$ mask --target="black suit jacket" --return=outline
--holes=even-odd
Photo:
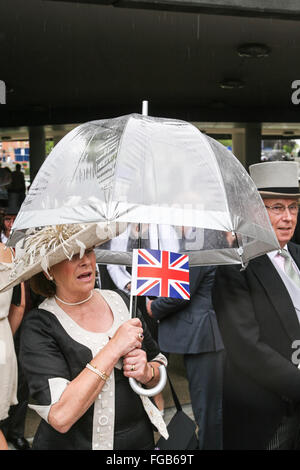
[[[158,340],[161,351],[180,354],[196,354],[205,352],[218,351],[223,349],[223,344],[219,330],[215,313],[212,306],[211,291],[214,280],[215,271],[215,267],[192,267],[190,270],[190,292],[191,296],[190,300],[185,300],[170,298],[158,298],[153,301],[151,307],[154,318],[160,321],[158,329]]]
[[[295,340],[300,340],[300,325],[289,294],[278,273],[266,254],[251,261],[245,270],[241,271],[239,266],[218,267],[213,290],[213,302],[217,316],[227,355],[224,380],[224,449],[264,449],[279,425],[284,415],[295,411],[300,401],[300,372],[296,365],[292,363],[292,356],[295,351],[292,346]],[[300,246],[289,243],[289,250],[300,269]]]

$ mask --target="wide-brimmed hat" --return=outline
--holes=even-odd
[[[115,236],[116,227],[107,223],[91,223],[87,224],[69,224],[50,226],[45,226],[41,228],[27,230],[24,237],[16,243],[15,250],[15,256],[12,268],[9,272],[6,280],[0,283],[0,292],[5,291],[24,281],[29,279],[36,274],[42,271],[48,272],[50,267],[66,259],[71,259],[73,255],[80,253],[80,257],[82,257],[86,249],[103,244],[104,243]]]
[[[275,161],[270,162],[266,162],[255,164],[249,166],[249,173],[257,188],[262,197],[278,197],[287,198],[300,196],[298,177],[298,162]]]

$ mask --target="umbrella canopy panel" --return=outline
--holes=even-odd
[[[103,249],[99,252],[99,261],[130,265],[132,249],[138,240],[140,246],[160,247],[189,253],[191,264],[218,264],[246,261],[257,255],[278,248],[277,240],[271,227],[265,208],[252,180],[233,154],[215,140],[207,137],[191,124],[183,121],[132,114],[112,119],[88,122],[75,128],[56,145],[40,169],[22,206],[14,225],[10,245],[20,238],[27,228],[60,224],[105,222],[116,225],[116,234],[123,232],[123,241],[118,237],[107,244],[108,252]]]

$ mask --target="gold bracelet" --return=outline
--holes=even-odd
[[[146,381],[145,385],[151,381],[155,378],[155,370],[153,366],[151,365],[153,364],[149,364],[152,370],[152,375],[151,379],[147,382]]]
[[[99,376],[102,380],[107,381],[107,380],[109,377],[106,373],[101,371],[96,367],[92,365],[89,363],[87,363],[86,365],[86,369],[87,368]]]

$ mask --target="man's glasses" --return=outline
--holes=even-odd
[[[285,211],[287,209],[289,210],[290,214],[295,215],[298,213],[299,207],[297,203],[295,203],[288,206],[287,206],[280,204],[276,204],[272,206],[269,206],[265,205],[266,208],[270,210],[273,214],[278,215],[282,215]]]
[[[9,222],[13,223],[14,222],[16,217],[4,217],[4,222]]]

